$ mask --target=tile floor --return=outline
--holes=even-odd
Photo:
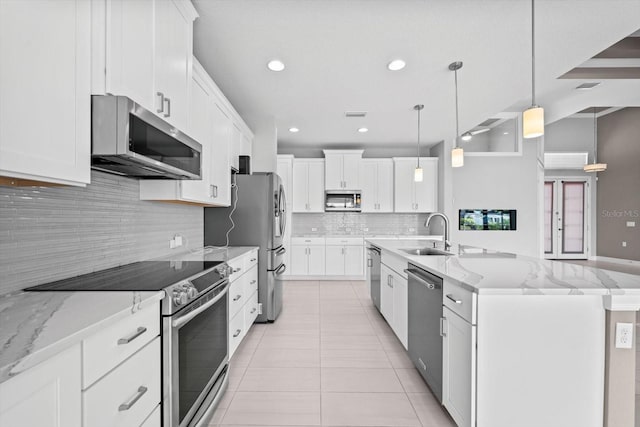
[[[389,327],[371,303],[364,281],[286,281],[284,292],[284,310],[274,324],[255,324],[234,355],[230,364],[230,385],[209,426],[227,425],[298,426],[408,426],[447,427],[456,425],[433,396],[407,356],[406,352]]]

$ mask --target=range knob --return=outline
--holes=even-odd
[[[176,306],[180,306],[186,304],[188,301],[188,296],[186,291],[182,289],[182,290],[178,289],[174,289],[173,294],[173,302]]]
[[[190,285],[187,290],[187,294],[189,299],[192,299],[196,297],[198,293],[197,289],[192,285]]]

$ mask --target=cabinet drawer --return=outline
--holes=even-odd
[[[316,245],[325,245],[325,238],[323,237],[292,237],[291,240],[291,244],[294,245],[301,245],[305,246]]]
[[[246,279],[246,276],[243,276],[233,281],[230,285],[228,296],[229,302],[229,318],[233,318],[240,310],[244,304],[246,300],[244,296],[244,283]]]
[[[326,245],[349,246],[354,246],[358,245],[362,246],[364,243],[364,239],[360,237],[328,237],[324,240],[326,240]]]
[[[83,389],[85,389],[105,374],[160,334],[160,323],[159,302],[132,314],[83,341]]]
[[[161,407],[159,404],[153,411],[150,416],[146,419],[140,427],[161,427]]]
[[[443,304],[459,315],[464,319],[472,324],[476,325],[476,312],[477,294],[468,290],[449,281],[445,280],[443,286]]]
[[[249,296],[256,292],[258,288],[258,268],[254,267],[247,271],[246,276],[242,278],[244,286],[244,296]],[[243,302],[246,303],[246,301]]]
[[[244,319],[244,313],[245,312],[241,311],[234,316],[231,320],[229,324],[229,352],[230,358],[237,348],[245,334]]]
[[[161,400],[160,379],[161,375],[160,356],[160,338],[158,337],[127,360],[120,366],[83,393],[83,409],[84,427],[110,427],[114,426],[129,427],[140,426],[154,409],[158,406]]]
[[[407,275],[404,270],[407,268],[408,264],[407,260],[394,254],[388,252],[383,250],[381,256],[381,263],[393,270],[401,276],[407,279]]]
[[[229,276],[229,280],[232,282],[240,277],[244,273],[245,269],[245,257],[241,256],[228,261],[227,262],[232,272]]]
[[[258,315],[258,293],[254,292],[248,299],[244,307],[244,320],[245,330],[248,331],[251,327]]]
[[[244,256],[244,271],[246,272],[248,271],[258,263],[258,251],[256,250],[252,250],[251,252]]]

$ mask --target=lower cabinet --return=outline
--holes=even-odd
[[[309,276],[325,275],[325,237],[302,238],[295,237],[291,239],[291,275],[311,275]]]
[[[381,293],[380,298],[381,312],[406,350],[408,345],[408,285],[407,278],[385,264],[381,264],[381,273],[380,282]]]
[[[227,262],[238,272],[230,276],[230,284],[228,296],[229,300],[229,330],[228,334],[229,342],[229,358],[231,358],[251,327],[258,315],[260,310],[258,302],[258,279],[257,248],[248,253]]]
[[[325,249],[325,274],[328,276],[362,276],[364,273],[364,242],[362,238],[351,238],[327,237]]]

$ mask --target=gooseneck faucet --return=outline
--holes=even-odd
[[[428,228],[432,219],[436,217],[441,217],[444,222],[444,247],[445,251],[449,250],[451,246],[449,239],[449,220],[447,216],[442,213],[437,212],[429,214],[426,220],[424,226]]]

